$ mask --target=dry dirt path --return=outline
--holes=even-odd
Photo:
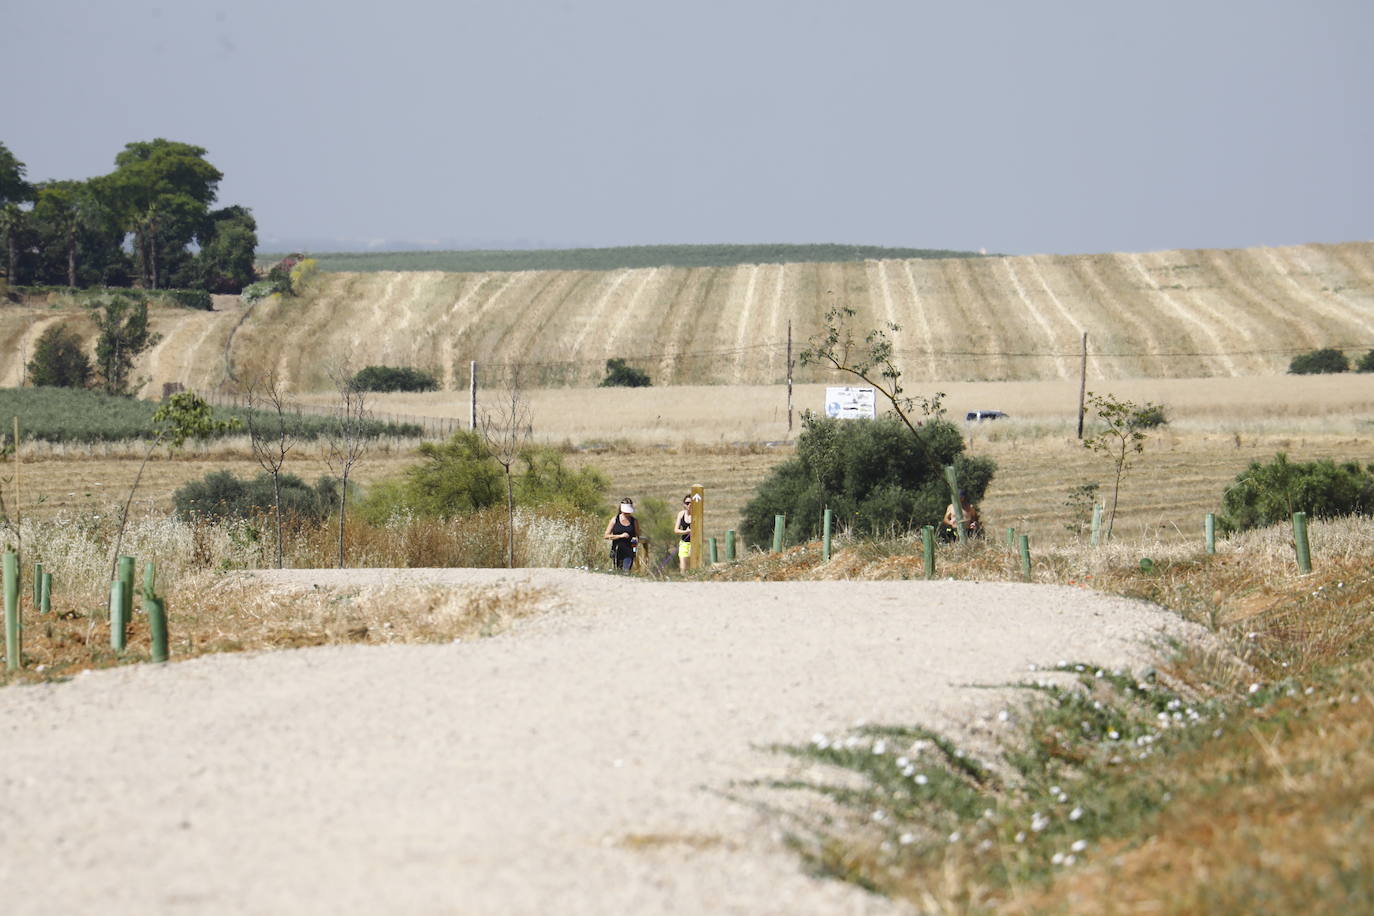
[[[573,571],[368,571],[293,571],[264,576],[322,585],[434,582],[460,588],[511,580],[546,588],[550,611],[500,636],[458,644],[337,647],[267,654],[209,656],[168,666],[144,665],[85,674],[70,683],[0,690],[0,895],[5,913],[562,913],[894,913],[902,908],[851,887],[807,878],[755,809],[722,797],[733,781],[791,773],[796,765],[760,746],[842,731],[860,720],[966,728],[1005,700],[965,685],[1018,678],[1030,663],[1072,658],[1113,665],[1144,662],[1144,642],[1178,622],[1155,607],[1068,588],[968,582],[652,583]]]

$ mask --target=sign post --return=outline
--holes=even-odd
[[[702,565],[702,552],[705,548],[706,540],[704,533],[704,489],[701,485],[693,484],[690,489],[691,508],[690,551],[688,561],[688,570],[695,570],[700,569]]]

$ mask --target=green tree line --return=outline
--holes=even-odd
[[[66,179],[28,182],[26,165],[0,141],[0,261],[11,285],[41,285],[203,289],[215,293],[236,293],[254,280],[254,256],[257,243],[255,219],[247,208],[235,205],[214,209],[221,172],[207,160],[205,148],[161,138],[129,143],[115,157],[111,173],[82,180]]]

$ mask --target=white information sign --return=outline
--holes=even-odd
[[[826,387],[825,411],[826,417],[846,419],[866,418],[872,419],[876,418],[875,399],[875,392],[874,388],[856,387]]]

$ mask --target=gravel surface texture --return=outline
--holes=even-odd
[[[1022,678],[1029,664],[1074,659],[1114,666],[1148,664],[1154,637],[1185,627],[1156,606],[1069,588],[1004,583],[934,582],[659,583],[575,571],[313,570],[257,574],[266,581],[330,586],[442,584],[458,588],[528,582],[549,589],[551,610],[498,636],[453,644],[332,647],[252,655],[227,655],[85,673],[68,683],[0,689],[0,911],[8,914],[291,913],[638,914],[681,913],[894,913],[903,907],[848,886],[807,877],[759,811],[723,795],[736,781],[794,773],[799,764],[761,748],[845,730],[861,721],[935,726],[976,740],[1007,696],[969,686]]]

